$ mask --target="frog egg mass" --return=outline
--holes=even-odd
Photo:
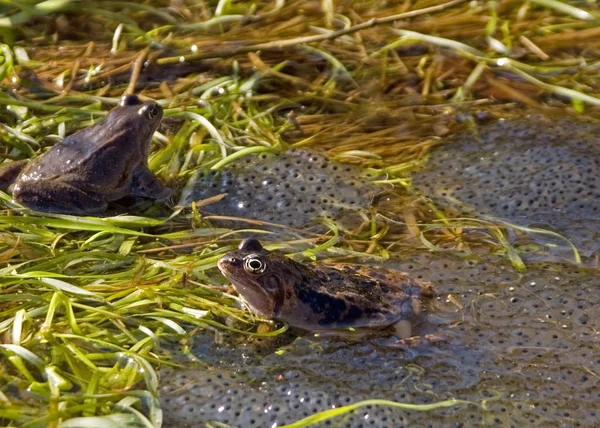
[[[441,207],[451,207],[461,213],[493,216],[521,226],[535,226],[556,231],[570,239],[584,255],[590,255],[598,249],[598,233],[600,229],[600,147],[598,143],[600,124],[577,121],[570,118],[535,117],[513,120],[503,120],[480,126],[476,132],[465,132],[457,135],[449,142],[434,150],[423,170],[412,175],[414,187]]]
[[[181,196],[180,205],[189,207],[193,202],[223,194],[227,194],[223,199],[201,207],[205,211],[212,214],[263,220],[295,227],[299,227],[319,218],[341,218],[347,213],[360,211],[369,207],[375,197],[382,189],[375,185],[355,166],[344,165],[330,160],[323,155],[303,150],[291,149],[282,154],[269,154],[249,155],[240,160],[234,161],[221,171],[197,171],[190,179]]]
[[[177,372],[167,378],[166,384],[162,389],[163,396],[162,405],[166,411],[164,425],[168,427],[197,427],[199,423],[211,421],[237,427],[275,427],[295,422],[300,419],[321,411],[354,403],[356,398],[342,394],[338,391],[325,387],[316,388],[305,382],[286,379],[280,386],[258,390],[243,381],[243,376],[225,372],[211,373],[202,373],[198,371],[187,370]],[[368,426],[387,427],[398,427],[407,421],[402,415],[388,408],[377,408],[370,410],[370,421],[375,421]],[[358,426],[364,420],[364,416],[360,411],[345,417],[345,426],[352,427]],[[360,398],[367,399],[369,395],[365,394]],[[288,377],[293,377],[293,373],[288,373]]]

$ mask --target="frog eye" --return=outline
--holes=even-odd
[[[266,263],[256,255],[251,255],[244,258],[244,269],[249,272],[255,274],[259,274],[264,272],[266,268]]]
[[[160,112],[160,110],[158,106],[154,105],[147,105],[143,108],[145,111],[146,117],[151,120],[159,116]]]
[[[156,104],[145,104],[138,110],[138,114],[141,115],[145,116],[147,119],[151,120],[157,117],[161,114],[162,110],[161,107]]]

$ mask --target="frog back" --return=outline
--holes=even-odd
[[[57,180],[74,184],[80,188],[95,189],[93,188],[114,189],[128,185],[131,180],[133,171],[141,162],[142,156],[139,145],[131,142],[132,134],[124,129],[119,130],[111,129],[103,122],[75,133],[56,144],[49,150],[32,161],[21,173],[19,180]]]
[[[283,311],[294,318],[286,320],[292,325],[307,329],[365,327],[382,327],[391,325],[403,319],[410,319],[416,315],[413,305],[414,301],[420,299],[423,284],[400,272],[389,272],[385,270],[354,265],[332,266],[319,265],[307,270],[295,280],[299,282],[293,288],[296,292],[296,299],[288,299],[286,303],[290,303],[296,307],[283,308]]]

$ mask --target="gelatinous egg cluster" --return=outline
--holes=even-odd
[[[544,226],[563,234],[575,242],[584,254],[591,254],[599,248],[597,234],[600,230],[600,124],[582,122],[567,118],[552,118],[536,116],[530,118],[511,120],[502,120],[479,127],[477,131],[461,133],[432,153],[429,161],[423,170],[412,175],[415,188],[442,206],[452,206],[462,212],[488,215],[504,219],[522,226]]]
[[[359,168],[332,161],[322,155],[303,150],[292,149],[277,155],[269,154],[249,155],[219,171],[198,171],[192,176],[182,194],[180,205],[188,206],[195,202],[222,194],[227,194],[222,199],[202,207],[202,210],[212,214],[261,220],[296,227],[304,225],[318,218],[340,218],[346,213],[367,209],[375,197],[382,189],[365,176]]]
[[[518,272],[499,256],[460,258],[434,253],[419,253],[390,266],[437,285],[439,296],[424,328],[446,337],[448,341],[401,350],[390,345],[393,338],[371,337],[354,342],[344,339],[298,339],[282,348],[283,352],[270,352],[254,358],[250,347],[216,345],[209,333],[195,338],[192,353],[212,367],[163,372],[161,379],[161,401],[166,427],[198,426],[209,421],[216,421],[238,427],[270,427],[288,424],[314,413],[351,404],[371,397],[413,404],[424,404],[455,398],[477,402],[486,401],[486,408],[465,404],[433,411],[419,412],[385,406],[364,406],[318,426],[367,427],[475,426],[483,423],[496,426],[552,426],[567,425],[596,426],[600,416],[597,404],[600,396],[600,354],[597,344],[600,325],[600,279],[596,272],[554,264],[529,266],[525,272]]]

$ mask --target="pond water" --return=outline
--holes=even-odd
[[[211,335],[194,338],[194,355],[215,365],[211,370],[196,369],[163,373],[162,390],[166,426],[194,426],[200,421],[214,420],[237,426],[274,426],[289,423],[315,412],[345,405],[368,398],[378,398],[410,403],[430,403],[452,398],[476,401],[487,400],[485,409],[466,405],[421,414],[382,406],[357,409],[332,423],[336,427],[461,426],[465,423],[486,423],[503,426],[539,425],[591,426],[599,419],[597,404],[600,399],[600,353],[598,346],[600,280],[595,272],[553,264],[537,264],[521,274],[499,257],[474,257],[468,260],[423,253],[397,263],[395,267],[436,283],[440,294],[425,328],[449,336],[448,342],[401,349],[390,348],[387,339],[376,337],[355,343],[333,338],[317,340],[304,337],[282,347],[283,353],[271,352],[259,357],[251,345],[239,347],[216,346]],[[450,295],[463,307],[459,310],[447,300]]]
[[[598,241],[600,202],[600,149],[598,142],[600,123],[589,122],[563,117],[532,115],[528,118],[493,121],[457,135],[434,151],[425,167],[413,176],[414,186],[441,206],[454,209],[456,213],[501,219],[516,225],[554,231],[570,240],[582,255],[590,258],[598,249]],[[552,253],[572,252],[564,239]],[[548,241],[560,241],[557,237],[545,236]],[[543,242],[543,237],[539,234],[538,238]]]
[[[237,426],[278,426],[288,424],[314,413],[371,398],[422,404],[453,398],[483,403],[483,407],[465,404],[424,414],[383,406],[361,407],[335,420],[320,424],[349,427],[460,426],[467,422],[507,426],[544,425],[586,426],[599,420],[597,403],[600,398],[600,375],[599,322],[600,282],[596,270],[556,263],[531,263],[520,273],[505,257],[489,255],[483,248],[468,256],[415,250],[406,258],[385,262],[387,267],[404,271],[435,284],[439,294],[418,332],[441,334],[448,340],[399,349],[389,338],[376,335],[353,342],[339,338],[289,337],[289,343],[266,343],[259,349],[252,345],[215,345],[211,335],[194,337],[193,354],[213,368],[163,371],[162,395],[166,426],[194,426],[199,421],[216,421]],[[595,144],[597,126],[566,119],[552,123],[551,119],[538,116],[529,120],[499,121],[480,126],[477,140],[469,134],[458,134],[432,153],[429,162],[412,177],[415,187],[444,207],[463,210],[461,214],[496,216],[524,226],[538,225],[565,233],[588,258],[597,250],[593,218],[597,203],[596,174],[600,161]],[[588,240],[582,240],[579,229],[590,230]],[[544,250],[537,259],[553,258]]]

